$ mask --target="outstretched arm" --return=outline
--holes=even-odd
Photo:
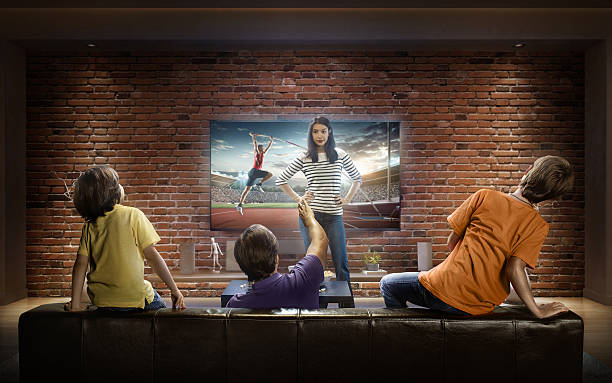
[[[273,142],[273,138],[274,137],[270,136],[270,141],[266,148],[265,147],[264,153],[268,153],[267,152],[270,148]]]
[[[154,271],[164,282],[171,290],[171,295],[173,308],[185,309],[183,294],[178,289],[174,280],[173,279],[165,262],[159,253],[155,248],[154,244],[151,244],[143,250],[144,255],[147,261],[151,266]]]
[[[86,309],[83,307],[81,307],[81,298],[86,274],[88,265],[88,256],[79,254],[74,264],[72,274],[72,297],[71,302],[66,302],[65,309],[69,311],[80,311]]]
[[[255,153],[257,153],[257,142],[256,137],[254,133],[250,132],[249,134],[252,138]]]
[[[535,301],[524,270],[526,263],[521,259],[512,255],[506,264],[506,272],[507,276],[518,295],[532,313],[539,318],[545,318],[553,316],[560,313],[567,312],[568,308],[563,304],[559,302],[538,305]]]
[[[324,269],[326,263],[328,243],[328,240],[324,230],[316,220],[315,220],[313,211],[307,203],[302,199],[298,204],[298,209],[300,217],[304,225],[308,230],[311,241],[306,254],[314,254],[319,258]]]

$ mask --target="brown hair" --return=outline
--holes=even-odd
[[[543,201],[560,197],[572,188],[574,180],[574,176],[572,168],[569,162],[562,157],[554,156],[539,157],[534,163],[533,167],[523,178],[520,184],[522,196],[526,198],[533,203],[538,203]]]
[[[235,244],[234,251],[234,256],[240,268],[249,278],[249,280],[256,281],[265,278],[275,270],[276,266],[276,257],[278,253],[278,243],[276,238],[272,232],[263,225],[253,224],[243,231],[241,235]]]
[[[95,222],[98,217],[113,209],[114,205],[120,202],[121,196],[121,188],[119,184],[119,177],[115,170],[109,166],[95,166],[86,171],[76,180],[74,188],[74,206],[81,216],[88,222]]]
[[[326,126],[328,130],[328,138],[326,143],[324,147],[328,161],[333,164],[338,158],[338,155],[335,149],[335,145],[336,146],[332,128],[329,120],[322,116],[317,116],[312,119],[309,126],[308,133],[308,147],[307,156],[311,158],[314,163],[318,162],[318,150],[317,146],[314,141],[312,134],[313,128],[315,124],[320,124]]]

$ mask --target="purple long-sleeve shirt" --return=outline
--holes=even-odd
[[[319,307],[318,300],[319,302],[318,293],[319,287],[323,280],[323,267],[318,257],[314,255],[310,254],[302,258],[288,274],[275,273],[264,279],[254,283],[251,290],[246,293],[241,293],[234,295],[229,301],[226,307],[239,308],[263,309],[286,308],[293,308],[316,309]]]

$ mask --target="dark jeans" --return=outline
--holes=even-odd
[[[148,303],[145,298],[145,303],[144,308],[134,308],[112,307],[99,307],[96,309],[104,311],[123,312],[137,312],[142,311],[157,310],[162,308],[166,308],[166,306],[159,294],[154,289],[154,298],[152,302]]]
[[[347,281],[352,295],[352,289],[350,283],[350,274],[348,266],[348,260],[346,244],[346,237],[342,215],[334,215],[314,211],[314,216],[325,232],[329,241],[329,245],[336,274],[336,280],[343,281]],[[303,224],[299,218],[299,225],[305,245],[306,251],[311,242],[307,228]]]
[[[447,304],[428,291],[418,280],[418,272],[405,272],[403,273],[395,273],[384,276],[380,282],[380,289],[385,302],[386,306],[390,308],[402,308],[407,306],[406,303],[408,301],[416,305],[456,315],[471,315],[463,311],[453,307]]]

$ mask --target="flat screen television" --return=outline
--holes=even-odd
[[[299,231],[297,204],[275,184],[276,177],[297,157],[306,152],[309,121],[272,121],[268,122],[212,121],[210,129],[211,147],[211,230],[241,231],[252,224],[259,223],[275,231]],[[399,230],[400,225],[399,152],[400,145],[399,132],[399,122],[373,121],[330,121],[337,146],[349,154],[362,177],[362,185],[349,205],[344,208],[343,218],[346,230]],[[274,175],[259,188],[251,189],[243,204],[242,215],[237,211],[236,206],[248,180],[248,174],[254,163],[254,148],[250,133],[256,134],[257,143],[267,147],[271,135],[275,139],[264,157],[262,170],[270,172]],[[300,196],[307,190],[307,183],[303,174],[299,171],[288,182]],[[351,183],[347,173],[343,171],[341,195],[346,195]]]

